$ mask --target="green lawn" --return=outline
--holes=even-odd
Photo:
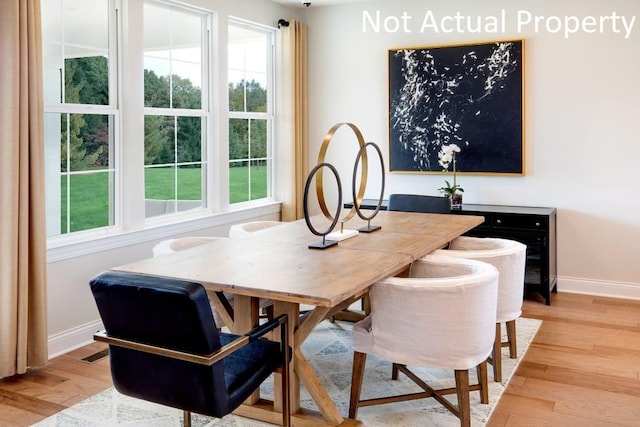
[[[78,231],[101,227],[109,225],[109,176],[106,171],[93,174],[71,176],[70,195],[71,199],[70,232]],[[178,200],[200,200],[202,192],[201,168],[178,168],[176,187],[174,168],[150,168],[145,170],[145,198],[165,200],[176,199],[175,194],[177,188]],[[262,198],[267,196],[267,168],[263,166],[253,166],[250,171],[248,167],[238,167],[230,168],[230,203],[236,203],[249,200],[249,173],[251,173],[251,200]],[[61,234],[67,233],[67,179],[63,175],[61,183],[61,204],[62,208],[61,217]]]

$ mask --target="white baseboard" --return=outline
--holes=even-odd
[[[71,351],[89,344],[93,342],[93,335],[100,330],[104,329],[101,321],[95,321],[48,337],[48,351],[49,359],[62,355]]]
[[[590,279],[586,279],[567,277],[558,277],[557,282],[557,286],[558,292],[574,293],[614,298],[640,300],[640,283],[616,282],[605,281]]]

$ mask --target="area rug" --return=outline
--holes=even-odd
[[[182,411],[127,397],[110,388],[44,420],[35,425],[39,427],[97,426],[177,427],[182,425]],[[332,323],[325,321],[317,327],[303,346],[303,352],[344,416],[348,411],[352,364],[351,331],[352,324],[345,322]],[[431,426],[454,427],[459,426],[459,420],[431,398],[361,408],[357,417],[367,426]],[[518,364],[541,324],[539,320],[520,318],[517,322],[517,337],[518,359],[509,359],[507,347],[503,349],[503,380],[501,384],[493,381],[491,367],[488,368],[490,404],[480,404],[477,391],[471,394],[472,426],[477,427],[485,424]],[[366,362],[362,399],[395,393],[401,394],[419,389],[401,373],[399,381],[390,380],[391,363],[370,355]],[[231,415],[221,420],[194,414],[191,421],[194,427],[223,426],[266,426],[270,424]],[[454,386],[453,372],[448,370],[414,368],[415,372],[429,383],[437,388]],[[316,408],[304,387],[301,391],[302,407]],[[267,379],[260,392],[266,397],[273,396],[272,381]],[[475,374],[471,373],[470,381],[475,381]],[[450,395],[451,400],[455,403],[455,395]]]

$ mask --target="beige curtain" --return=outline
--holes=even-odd
[[[40,0],[2,0],[2,11],[0,15],[0,117],[0,377],[23,373],[30,367],[43,366],[47,360],[46,299],[46,253],[44,179],[42,56],[40,12]]]
[[[283,204],[281,218],[284,222],[303,218],[303,208],[302,204],[304,187],[307,176],[308,145],[307,136],[308,132],[307,85],[307,28],[305,23],[292,20],[289,25],[281,28],[281,42],[282,50],[281,61],[282,79],[281,83],[284,87],[281,113],[283,113],[280,123],[284,128],[283,137],[280,143],[287,141],[291,144],[288,148],[287,163],[285,167],[287,174],[284,178],[286,185],[282,195]]]

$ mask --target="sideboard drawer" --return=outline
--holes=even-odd
[[[520,215],[498,214],[492,214],[492,226],[495,228],[500,228],[519,229],[531,231],[535,230],[539,230],[543,231],[548,230],[548,218],[537,215]]]

